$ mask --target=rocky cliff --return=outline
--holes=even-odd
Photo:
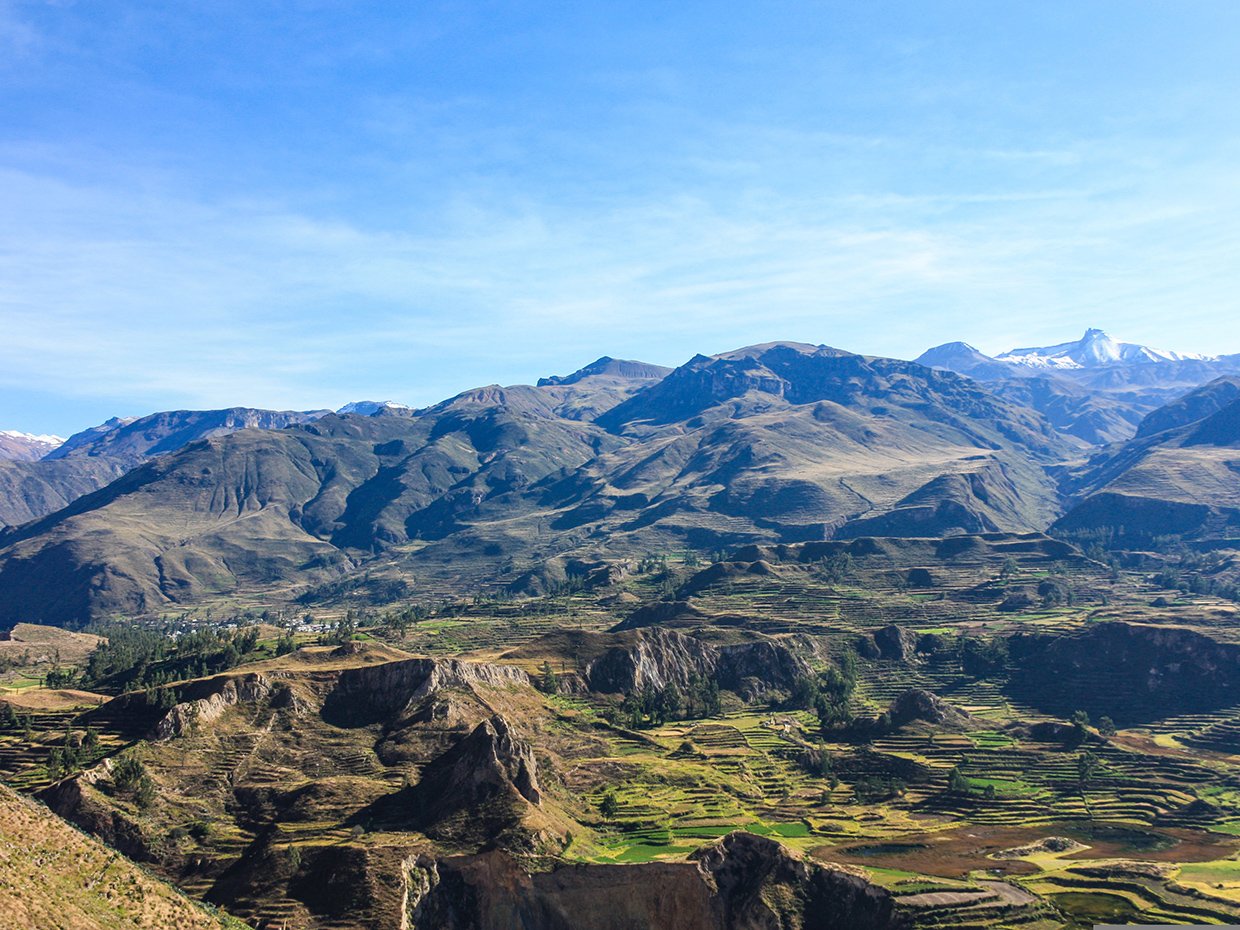
[[[1040,634],[1017,635],[1009,641],[1013,671],[1009,687],[1014,695],[1033,706],[1064,715],[1083,709],[1094,715],[1109,715],[1118,723],[1136,723],[1181,713],[1202,712],[1240,702],[1240,645],[1222,642],[1184,627],[1117,622],[1095,622],[1080,633],[1068,635]]]
[[[464,662],[452,659],[412,659],[405,661],[348,669],[341,672],[334,688],[326,697],[323,708],[324,719],[339,725],[364,726],[383,721],[394,721],[411,712],[432,693],[446,688],[482,685],[490,687],[529,686],[530,682],[525,672],[513,667],[483,663]]]
[[[625,865],[561,865],[548,872],[529,873],[511,858],[499,852],[467,857],[418,858],[409,865],[408,926],[413,930],[507,930],[516,926],[529,930],[665,930],[878,930],[905,926],[888,893],[853,875],[799,859],[774,841],[744,833],[734,833],[695,853],[690,861]]]
[[[783,644],[767,640],[719,646],[676,631],[658,628],[646,628],[635,631],[588,664],[585,677],[592,691],[608,693],[628,693],[650,687],[657,690],[673,684],[682,689],[687,688],[692,678],[713,679],[723,688],[755,698],[770,689],[789,689],[798,677],[809,672],[806,663]]]

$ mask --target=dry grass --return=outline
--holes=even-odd
[[[28,930],[222,930],[244,926],[229,918],[212,915],[113,851],[72,828],[39,805],[0,786],[0,927]]]
[[[18,623],[11,629],[9,640],[0,640],[0,658],[21,659],[29,652],[32,664],[50,661],[58,654],[63,664],[81,664],[103,638],[91,634],[75,632],[55,627],[26,623]]]
[[[106,695],[74,689],[50,689],[33,687],[3,693],[3,699],[12,705],[15,709],[29,711],[64,711],[98,706],[110,699]]]

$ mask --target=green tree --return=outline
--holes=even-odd
[[[1077,764],[1078,783],[1081,791],[1085,790],[1091,783],[1099,770],[1100,764],[1099,760],[1092,752],[1084,751],[1077,756]]]
[[[600,813],[606,821],[610,821],[614,819],[618,813],[620,808],[619,801],[614,788],[608,788],[604,793],[599,803],[599,809]]]
[[[971,793],[971,783],[958,766],[952,768],[948,782],[948,790],[950,794],[961,796],[967,795]]]
[[[1085,739],[1088,735],[1088,729],[1090,725],[1090,718],[1088,713],[1083,710],[1077,710],[1073,715],[1071,720],[1075,733],[1075,738],[1079,742]]]
[[[683,700],[680,690],[674,682],[669,682],[667,686],[659,692],[657,700],[657,710],[660,717],[665,720],[672,720],[679,719],[683,712]]]
[[[558,680],[555,672],[549,660],[545,659],[540,669],[539,687],[544,693],[551,694],[557,693],[558,689]]]

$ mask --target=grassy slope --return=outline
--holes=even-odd
[[[135,866],[119,854],[69,826],[40,805],[19,796],[10,789],[0,786],[0,926],[30,930],[163,930],[174,927],[180,930],[222,930],[244,926],[235,920],[210,914],[168,885]]]

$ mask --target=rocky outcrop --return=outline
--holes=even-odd
[[[362,726],[398,720],[414,712],[427,697],[442,689],[480,686],[495,688],[531,685],[528,675],[518,668],[494,664],[465,662],[453,659],[413,659],[345,670],[341,672],[335,686],[324,701],[323,718],[340,726]]]
[[[971,715],[954,707],[933,693],[923,689],[911,689],[904,692],[892,701],[887,713],[893,727],[900,727],[918,721],[945,728],[958,729],[966,728],[972,721]]]
[[[773,840],[736,832],[695,853],[690,861],[621,865],[561,865],[548,872],[529,873],[503,852],[435,859],[422,854],[407,863],[407,927],[411,930],[506,930],[515,926],[530,930],[661,930],[673,927],[677,930],[883,930],[906,926],[889,893],[852,874],[797,858]]]
[[[867,930],[900,925],[889,893],[853,874],[815,864],[792,855],[777,842],[745,833],[734,833],[692,855],[700,870],[712,885],[722,908],[722,927],[761,930],[828,930],[832,928]]]
[[[748,701],[764,697],[771,689],[790,690],[798,678],[809,673],[809,667],[799,656],[786,646],[771,640],[759,640],[752,642],[718,647],[715,678],[721,688],[735,692]]]
[[[536,763],[531,745],[515,736],[505,717],[498,714],[482,723],[460,744],[428,767],[418,787],[420,793],[429,793],[439,810],[454,806],[464,808],[485,804],[493,795],[513,789],[530,804],[539,805],[542,801],[542,793],[538,783]]]
[[[225,679],[217,690],[206,696],[176,704],[155,727],[154,735],[156,739],[163,740],[181,736],[198,726],[208,725],[216,720],[228,707],[243,703],[256,703],[268,697],[272,692],[272,686],[269,680],[261,674],[249,674]]]
[[[713,646],[693,637],[671,630],[654,628],[641,630],[626,642],[610,648],[587,666],[586,677],[592,691],[608,693],[628,693],[648,687],[658,690],[672,683],[681,688],[687,687],[691,678],[711,678],[718,660],[717,651]]]
[[[860,637],[857,644],[858,652],[865,658],[886,660],[907,663],[916,659],[917,651],[917,636],[912,632],[896,625],[892,624]]]
[[[785,645],[769,640],[719,646],[679,632],[660,628],[638,630],[627,640],[605,651],[588,665],[585,674],[591,691],[607,693],[629,693],[649,687],[658,690],[672,684],[685,690],[693,679],[713,679],[723,688],[752,697],[771,689],[789,689],[800,675],[808,674],[808,666]]]
[[[688,600],[657,601],[634,610],[624,621],[614,627],[612,631],[616,632],[653,626],[672,625],[687,625],[700,623],[707,617],[706,613],[694,606]]]
[[[37,798],[61,817],[137,862],[148,862],[155,858],[151,845],[138,822],[108,803],[98,793],[92,784],[111,769],[107,761],[101,768],[54,784],[38,793]]]
[[[538,779],[538,767],[531,745],[517,736],[504,716],[497,714],[477,725],[471,733],[426,766],[418,783],[387,796],[359,812],[354,819],[357,823],[417,829],[433,838],[458,844],[480,846],[496,843],[506,848],[529,847],[533,841],[517,832],[529,809],[542,806],[543,792]]]
[[[120,732],[132,739],[149,739],[164,740],[185,734],[193,726],[213,723],[229,706],[264,701],[274,693],[283,694],[284,687],[267,676],[257,673],[219,675],[190,681],[156,690],[127,692],[86,713],[83,721],[98,725],[103,724]],[[159,697],[170,693],[173,697],[171,710]]]
[[[570,586],[579,586],[583,589],[593,591],[612,586],[622,580],[628,574],[629,560],[610,560],[555,557],[521,574],[506,587],[514,593],[535,596],[543,596]]]

